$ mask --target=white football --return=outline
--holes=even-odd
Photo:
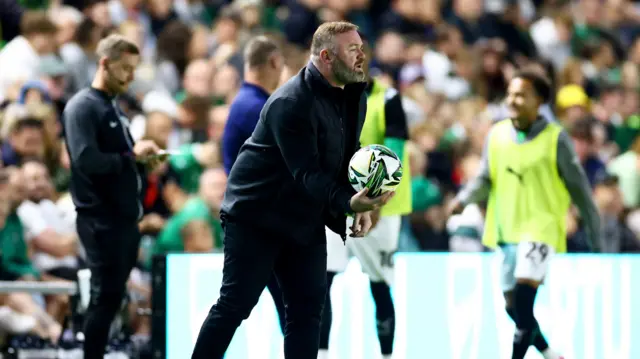
[[[376,197],[386,192],[394,191],[400,183],[403,173],[402,163],[399,157],[390,149],[381,145],[369,145],[358,150],[353,156],[350,161],[348,174],[350,183],[356,191],[360,191],[365,188],[369,188],[368,197]]]

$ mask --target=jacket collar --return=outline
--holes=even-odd
[[[313,92],[320,92],[325,94],[337,96],[350,95],[355,95],[360,96],[364,91],[367,85],[367,82],[361,82],[345,85],[344,89],[337,87],[331,85],[310,60],[304,70],[304,78],[306,82],[308,82]]]

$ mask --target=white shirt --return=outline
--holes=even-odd
[[[484,228],[484,218],[478,205],[474,204],[469,204],[464,209],[462,213],[452,216],[447,222],[447,231],[451,234],[450,243],[451,252],[480,252],[484,250],[481,242],[481,238]],[[463,236],[455,234],[456,230],[461,227],[466,227],[476,231],[477,237],[473,237]]]
[[[423,64],[426,80],[426,87],[429,92],[439,93],[445,95],[447,99],[454,100],[459,99],[471,93],[471,86],[466,80],[462,78],[450,75],[454,69],[454,65],[448,57],[438,52],[431,50],[427,50],[423,57]]]
[[[60,235],[71,235],[75,234],[75,225],[70,225],[69,221],[65,219],[65,213],[61,210],[51,200],[44,200],[39,203],[28,201],[23,202],[18,208],[17,213],[26,231],[25,237],[28,242],[50,228]],[[67,256],[60,258],[55,257],[46,253],[38,251],[33,254],[32,261],[36,268],[43,271],[47,271],[59,267],[78,267],[77,256]]]
[[[27,81],[36,78],[40,62],[40,57],[24,36],[18,36],[4,46],[0,52],[0,101],[4,100],[8,89],[18,81]]]

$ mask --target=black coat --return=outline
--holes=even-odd
[[[298,242],[307,243],[324,239],[324,225],[345,238],[346,226],[346,214],[350,212],[349,200],[355,193],[348,181],[347,169],[350,158],[359,147],[359,139],[366,114],[365,82],[348,85],[343,89],[332,87],[310,62],[295,76],[271,95],[261,112],[260,119],[252,135],[244,144],[230,172],[222,212],[237,221],[248,223],[274,231],[284,233]]]
[[[62,115],[64,131],[71,164],[70,191],[78,214],[87,215],[111,223],[136,224],[143,214],[141,198],[142,185],[145,180],[144,168],[136,163],[133,153],[133,140],[125,123],[121,118],[125,116],[113,105],[113,99],[103,92],[93,88],[86,88],[74,95],[67,104]]]

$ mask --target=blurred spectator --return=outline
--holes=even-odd
[[[104,34],[104,29],[90,18],[85,18],[78,26],[74,35],[74,41],[66,43],[60,47],[60,55],[66,66],[69,71],[68,85],[67,94],[72,94],[89,85],[97,67],[97,61],[94,54],[98,43]]]
[[[631,149],[616,157],[607,165],[607,171],[618,178],[619,187],[621,192],[624,205],[627,208],[636,208],[640,207],[640,138],[637,137]]]
[[[78,27],[83,20],[83,14],[77,9],[67,5],[55,7],[49,11],[49,15],[56,26],[57,26],[58,30],[56,37],[57,46],[61,46],[72,41],[78,28]]]
[[[45,142],[44,124],[40,119],[32,117],[25,117],[27,118],[18,119],[10,130],[9,138],[2,146],[2,161],[5,166],[13,166],[20,165],[24,159],[32,157],[42,159],[45,151]]]
[[[46,167],[43,163],[36,161],[27,161],[22,168],[24,175],[26,191],[26,200],[21,203],[17,210],[18,215],[26,231],[25,238],[31,249],[31,260],[34,266],[42,275],[42,280],[53,281],[63,280],[76,281],[76,273],[79,268],[78,256],[79,243],[75,231],[75,226],[70,226],[63,219],[63,214],[53,201],[54,188]],[[64,295],[52,295],[46,297],[47,303],[47,312],[62,322],[66,316],[68,308],[68,298]]]
[[[221,126],[224,132],[222,152],[223,162],[226,173],[230,172],[232,165],[236,159],[241,147],[251,135],[259,120],[261,111],[269,96],[278,86],[283,68],[284,62],[282,55],[275,42],[265,37],[257,37],[250,42],[244,53],[245,70],[243,83],[228,112],[229,119],[226,126]]]
[[[577,156],[584,169],[589,181],[592,186],[597,182],[606,177],[606,168],[603,162],[597,156],[597,154],[594,150],[594,145],[595,141],[594,134],[595,128],[593,120],[589,119],[581,119],[572,124],[569,133],[573,141]]]
[[[48,273],[52,276],[69,280],[76,280],[75,272],[78,268],[78,243],[74,228],[70,228],[62,219],[62,214],[58,208],[52,200],[54,189],[46,167],[41,162],[30,160],[23,165],[22,169],[24,176],[26,191],[26,200],[21,203],[17,210],[18,215],[26,231],[26,238],[34,249],[32,260],[35,266],[39,271]]]
[[[603,233],[601,237],[602,243],[602,253],[608,253],[640,252],[640,242],[632,231],[620,220],[624,209],[622,201],[622,197],[618,185],[618,178],[609,176],[598,182],[594,191],[594,198],[601,214],[603,226],[602,227]]]
[[[188,63],[192,60],[200,58],[206,55],[202,47],[202,41],[207,41],[198,36],[199,33],[195,31],[187,25],[177,21],[173,21],[164,27],[157,40],[157,50],[158,72],[156,76],[161,86],[172,94],[176,94],[180,90],[181,79],[185,72]]]
[[[25,231],[17,212],[18,208],[27,196],[25,185],[24,176],[21,169],[14,168],[10,172],[8,194],[9,214],[0,233],[0,246],[3,254],[2,273],[5,280],[20,280],[33,281],[41,278],[41,272],[36,269],[29,258],[27,243],[24,236]],[[20,313],[34,317],[36,322],[33,330],[44,338],[48,338],[56,343],[61,333],[61,326],[36,303],[32,295],[25,293],[16,293],[8,298],[9,306]]]
[[[16,37],[4,46],[0,52],[0,68],[5,70],[0,71],[0,101],[7,99],[15,100],[17,96],[15,89],[20,86],[20,82],[34,78],[37,75],[40,64],[40,56],[52,53],[56,48],[55,41],[50,40],[57,34],[57,28],[44,11],[28,11],[22,16],[21,23],[21,35]]]
[[[198,194],[187,201],[181,210],[170,219],[158,237],[153,250],[154,255],[172,252],[183,252],[217,250],[222,249],[222,230],[219,219],[219,212],[226,186],[226,174],[222,168],[216,168],[205,171],[200,178]],[[195,235],[203,230],[207,228],[212,235],[203,237]]]
[[[176,100],[181,103],[188,95],[203,97],[208,97],[212,95],[212,87],[214,70],[211,64],[207,61],[203,59],[198,59],[189,63],[185,71],[182,84],[183,90],[176,95]]]

